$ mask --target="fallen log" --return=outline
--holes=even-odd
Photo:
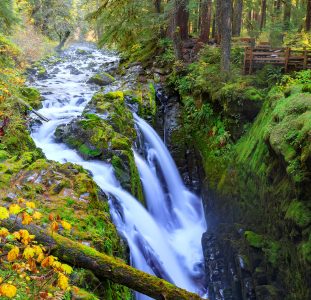
[[[20,220],[14,220],[9,219],[5,220],[1,220],[1,226],[14,230],[26,229],[32,234],[36,236],[36,241],[48,247],[53,255],[58,257],[61,260],[73,266],[91,270],[99,279],[108,279],[118,284],[120,284],[155,299],[162,300],[198,300],[202,299],[198,295],[179,288],[164,280],[136,269],[126,264],[121,260],[97,251],[93,248],[84,245],[55,233],[45,230],[38,226],[34,225],[22,225]]]
[[[31,106],[23,100],[21,99],[17,99],[18,102],[25,106],[32,112],[38,116],[39,118],[46,122],[49,122],[50,120],[38,112]]]

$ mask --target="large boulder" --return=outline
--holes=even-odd
[[[115,78],[109,74],[104,72],[102,72],[94,75],[88,79],[87,83],[90,84],[95,84],[101,86],[105,86],[110,84],[114,82],[115,80]]]
[[[142,189],[137,169],[134,160],[134,155],[132,149],[132,145],[136,137],[136,132],[132,113],[126,104],[125,95],[122,91],[117,91],[104,94],[100,93],[95,94],[92,99],[86,107],[81,117],[75,119],[67,125],[62,125],[57,128],[55,132],[55,137],[57,141],[63,142],[72,148],[76,149],[85,159],[100,159],[111,163],[115,169],[115,174],[123,187],[139,199],[143,200]]]

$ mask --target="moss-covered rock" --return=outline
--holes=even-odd
[[[28,87],[23,87],[21,88],[20,89],[21,93],[25,98],[25,99],[29,105],[35,109],[38,109],[42,107],[42,97],[40,93],[36,88]]]
[[[109,74],[105,72],[101,72],[103,73],[96,74],[89,78],[90,79],[86,82],[90,84],[95,84],[101,86],[109,85],[115,81],[115,78]]]
[[[76,149],[85,159],[100,159],[105,161],[112,162],[115,169],[115,173],[122,186],[140,200],[143,201],[143,197],[142,188],[132,149],[132,145],[136,137],[136,132],[132,113],[127,106],[125,96],[122,91],[117,91],[104,94],[100,93],[95,94],[92,99],[86,107],[81,117],[75,119],[69,124],[60,126],[56,129],[55,136],[58,141],[64,142],[71,147]]]
[[[206,122],[188,123],[201,112],[183,98],[185,105],[184,129],[188,125],[185,135],[200,150],[207,179],[207,193],[205,201],[207,217],[211,216],[212,224],[225,224],[226,228],[234,227],[237,222],[238,227],[228,236],[220,225],[214,226],[215,233],[220,239],[229,239],[227,246],[233,248],[233,252],[243,256],[250,266],[248,274],[256,284],[255,291],[262,295],[266,294],[277,295],[283,299],[291,299],[291,295],[295,295],[296,299],[303,299],[311,296],[311,292],[307,279],[311,275],[310,262],[310,210],[311,176],[310,145],[311,135],[311,98],[306,85],[310,84],[310,75],[305,70],[302,75],[297,74],[288,80],[283,79],[284,85],[277,86],[265,93],[265,99],[246,84],[244,90],[237,88],[237,84],[223,86],[213,100],[224,105],[213,106],[213,114],[209,115]],[[227,117],[233,112],[239,112],[236,108],[239,104],[236,99],[262,104],[258,115],[248,126],[241,138],[222,147],[215,143],[222,122],[227,126]],[[208,124],[210,119],[214,117],[214,128],[204,132],[203,125]],[[265,276],[256,273],[256,267],[265,271]],[[275,289],[274,283],[276,278],[281,291]],[[273,286],[270,292],[264,286]],[[246,229],[245,236],[239,233]],[[210,98],[209,105],[213,105]],[[208,248],[208,243],[203,246]],[[257,283],[257,275],[260,276]]]

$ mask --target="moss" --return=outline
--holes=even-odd
[[[124,101],[124,92],[120,91],[113,91],[115,92],[110,92],[104,95],[104,99],[110,102],[112,101],[116,101],[122,103],[123,105]]]
[[[102,152],[100,149],[96,149],[96,148],[93,149],[89,147],[85,144],[82,144],[78,149],[78,150],[82,155],[82,156],[90,158],[94,158],[100,156]]]
[[[50,163],[45,159],[39,159],[37,160],[32,164],[28,167],[28,170],[43,170],[47,169],[50,165]]]
[[[0,151],[0,162],[2,162],[8,158],[9,157],[9,153],[7,151],[1,150]]]
[[[36,88],[28,87],[21,87],[20,90],[21,94],[25,97],[29,105],[35,109],[38,109],[42,107],[42,102],[41,104],[42,98],[40,93]]]
[[[261,248],[265,245],[265,241],[264,238],[260,235],[254,232],[250,231],[245,231],[245,234],[244,234],[247,241],[250,245],[251,246],[257,248]]]
[[[311,83],[307,84],[305,84],[302,88],[302,92],[307,93],[311,93]]]
[[[311,263],[311,236],[307,242],[305,242],[301,243],[300,248],[300,252],[302,256],[302,257],[306,262]]]
[[[311,212],[309,208],[303,203],[299,201],[295,200],[289,205],[289,206],[286,212],[285,218],[291,220],[297,225],[304,228],[304,227],[308,226],[311,222]]]

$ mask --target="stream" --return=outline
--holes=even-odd
[[[112,52],[102,51],[89,44],[77,44],[72,46],[61,55],[62,61],[53,66],[46,65],[48,76],[28,83],[40,91],[43,96],[43,108],[38,111],[51,121],[43,123],[37,122],[32,128],[32,136],[37,146],[42,149],[48,159],[63,163],[70,162],[78,164],[89,170],[97,184],[109,197],[109,202],[112,218],[121,236],[126,239],[130,249],[131,264],[136,268],[165,279],[178,286],[206,297],[206,292],[201,241],[202,234],[206,231],[206,226],[201,199],[189,191],[185,186],[174,162],[167,148],[156,132],[149,124],[134,113],[134,118],[141,146],[137,149],[133,144],[135,159],[142,182],[147,209],[136,199],[121,187],[120,183],[116,180],[112,166],[102,161],[86,161],[74,150],[70,149],[64,144],[55,142],[54,133],[57,126],[68,123],[81,114],[84,108],[99,87],[86,83],[89,77],[100,70],[116,67],[119,61],[118,56]],[[132,78],[130,74],[105,87],[105,92],[122,89]],[[143,300],[151,298],[143,295],[136,293],[136,299]]]

